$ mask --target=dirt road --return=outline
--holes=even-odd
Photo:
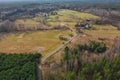
[[[79,35],[75,34],[74,37],[73,37],[68,41],[61,45],[56,49],[52,52],[47,54],[46,56],[42,58],[41,63],[43,63],[50,57],[55,54],[62,49],[74,39]]]

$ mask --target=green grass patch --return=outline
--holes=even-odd
[[[60,9],[62,10],[58,10],[56,15],[52,15],[48,17],[46,21],[47,23],[48,24],[52,26],[59,25],[62,23],[63,24],[67,24],[71,27],[73,27],[76,23],[84,20],[88,18],[97,18],[99,17],[88,13],[79,12],[77,11],[70,10]]]

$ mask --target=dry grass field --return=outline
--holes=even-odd
[[[84,30],[84,34],[80,34],[80,36],[72,42],[75,44],[82,43],[83,43],[83,44],[88,42],[89,41],[93,41],[91,40],[98,41],[106,43],[109,47],[112,47],[114,43],[115,38],[119,36],[120,36],[120,30],[117,30],[117,28],[111,25],[94,25],[92,26],[96,29],[94,30]]]
[[[23,24],[27,26],[30,25],[31,26],[35,26],[40,25],[40,22],[38,22],[33,19],[19,19],[18,21],[17,19],[15,23],[18,24]]]
[[[87,13],[77,12],[79,11],[68,10],[62,9],[57,11],[57,15],[55,15],[49,16],[47,20],[46,21],[50,26],[54,26],[63,24],[68,25],[73,28],[77,22],[79,22],[84,20],[88,18],[99,18],[97,16]]]
[[[29,32],[25,32],[13,34],[13,33],[10,34],[0,41],[0,52],[11,53],[21,53],[28,52],[26,53],[33,52],[41,52],[43,56],[48,53],[55,49],[61,44],[63,43],[63,41],[59,39],[59,35],[63,35],[70,36],[68,35],[72,33],[68,30],[63,31],[61,30],[48,30],[50,31],[45,31]]]
[[[48,30],[46,31],[41,31],[31,32],[27,32],[15,33],[17,34],[12,33],[4,37],[0,42],[0,52],[13,53],[19,53],[28,52],[26,53],[33,52],[41,52],[44,57],[47,53],[48,53],[52,51],[62,44],[63,42],[63,41],[59,39],[59,35],[65,35],[69,36],[69,34],[74,33],[68,30],[65,31],[61,30]],[[111,47],[113,45],[114,39],[118,36],[120,36],[120,31],[118,31],[116,27],[109,25],[94,25],[92,26],[96,29],[94,30],[84,30],[84,34],[80,34],[79,37],[73,40],[70,45],[75,45],[79,43],[86,43],[91,40],[100,41],[102,41],[99,39],[105,39],[104,41],[107,45]],[[47,18],[46,21],[49,26],[64,25],[68,25],[71,29],[75,29],[75,24],[79,21],[81,21],[88,18],[98,18],[98,17],[88,13],[84,13],[70,10],[62,10],[64,9],[56,11],[58,14],[56,15],[52,15]],[[29,19],[22,19],[16,20],[15,24],[22,24],[26,25],[35,26],[39,25],[39,26],[43,25],[40,20],[41,20],[41,16],[40,16],[38,17],[37,17]]]
[[[33,18],[20,19],[18,19],[15,21],[15,25],[22,25],[30,27],[41,26],[41,27],[44,26],[41,20],[42,19],[42,15],[39,15]]]
[[[109,25],[94,25],[96,29],[97,30],[86,30],[86,33],[90,35],[98,37],[109,38],[113,39],[117,37],[118,36],[120,36],[120,32],[119,29],[118,31],[116,27]]]
[[[117,30],[117,28],[113,26],[109,25],[93,25],[93,26],[95,30],[84,30],[84,33],[80,34],[79,35],[79,36],[72,41],[71,40],[71,44],[69,44],[69,47],[74,48],[76,45],[81,44],[86,44],[90,41],[94,41],[92,40],[99,42],[104,42],[107,46],[109,48],[108,51],[113,46],[115,42],[115,38],[119,36],[120,36],[120,30]],[[61,58],[63,57],[64,49],[63,49],[56,54],[50,58],[49,59],[47,62],[49,63],[56,62],[60,62]],[[95,57],[97,57],[99,56],[95,54],[92,54],[92,55],[88,57],[92,59]]]
[[[99,18],[96,16],[88,13],[84,13],[76,11],[64,9],[63,9],[56,11],[57,13],[57,15],[52,15],[48,16],[48,17],[45,21],[47,25],[43,24],[42,21],[43,15],[37,15],[36,17],[32,18],[21,19],[17,19],[15,22],[16,25],[22,25],[30,27],[41,26],[41,27],[46,26],[53,27],[54,26],[63,25],[67,25],[72,28],[74,28],[75,24],[78,22],[80,22],[88,18]]]

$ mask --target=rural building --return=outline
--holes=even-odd
[[[80,23],[77,23],[75,26],[77,32],[81,32],[81,29],[89,29],[90,27],[90,22],[91,20],[90,19],[86,19],[86,20]]]
[[[89,24],[87,23],[79,23],[81,24],[77,24],[74,26],[78,29],[88,29],[89,28]]]
[[[76,24],[75,27],[81,29],[88,29],[90,26],[91,19],[87,18],[89,19],[84,20],[83,22],[79,23]]]

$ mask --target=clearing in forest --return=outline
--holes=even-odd
[[[71,37],[69,36],[71,33],[71,31],[67,30],[50,30],[48,31],[43,31],[29,32],[25,32],[13,34],[14,33],[9,34],[9,35],[4,37],[0,42],[0,52],[9,53],[26,53],[24,52],[28,53],[31,52],[29,53],[34,52],[41,52],[43,56],[44,54],[45,56],[45,54],[50,52],[57,48],[58,46],[64,42],[64,41],[59,39],[59,36],[62,35],[68,36]]]
[[[62,9],[57,11],[56,10],[57,14],[56,15],[52,15],[47,18],[46,21],[49,26],[64,25],[62,24],[67,25],[71,27],[74,28],[75,24],[78,22],[80,22],[86,19],[90,18],[95,19],[100,17],[87,13],[79,12],[78,11],[68,10]]]

